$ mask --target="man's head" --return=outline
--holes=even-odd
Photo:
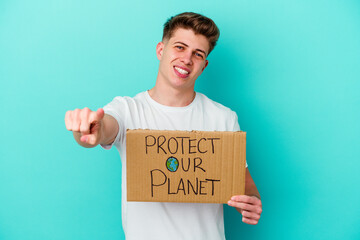
[[[193,92],[196,79],[200,76],[208,64],[207,56],[214,47],[219,36],[219,31],[213,21],[201,15],[194,13],[183,13],[169,19],[164,26],[164,31],[163,40],[157,44],[156,51],[158,59],[160,60],[159,69],[156,85],[160,88],[164,89],[168,87],[180,90],[183,92]]]
[[[178,28],[191,29],[195,34],[199,34],[205,36],[209,43],[209,48],[207,53],[207,57],[215,46],[220,34],[220,32],[216,25],[211,19],[199,14],[191,12],[185,12],[180,14],[179,14],[168,19],[164,26],[163,32],[163,36],[162,40],[165,41],[170,39]]]

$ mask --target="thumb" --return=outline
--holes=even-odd
[[[86,143],[87,143],[88,138],[88,134],[86,135],[84,135],[80,137],[80,141]]]
[[[96,144],[97,140],[97,135],[95,134],[87,134],[82,136],[81,135],[80,141],[88,144],[92,145]]]

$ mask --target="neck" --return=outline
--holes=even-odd
[[[168,88],[163,88],[159,85],[155,85],[155,87],[149,90],[149,94],[152,99],[159,103],[163,105],[174,107],[184,107],[188,105],[193,101],[195,97],[195,93],[193,88],[185,90],[180,89]]]

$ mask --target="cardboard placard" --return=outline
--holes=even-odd
[[[245,193],[245,172],[246,150],[246,133],[241,131],[237,132],[203,131],[175,131],[145,130],[140,129],[136,130],[128,130],[126,137],[127,171],[127,201],[176,202],[219,203],[226,203],[233,195],[241,195]]]

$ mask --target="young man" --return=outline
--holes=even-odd
[[[195,81],[208,65],[207,57],[214,47],[219,36],[219,30],[212,20],[204,16],[193,13],[183,13],[169,19],[165,24],[162,42],[157,44],[156,53],[160,63],[155,86],[151,90],[140,93],[133,98],[127,97],[117,97],[103,108],[93,112],[87,108],[66,112],[65,121],[67,129],[73,132],[75,140],[83,147],[94,147],[100,144],[108,150],[114,144],[119,151],[123,163],[122,180],[122,218],[124,231],[127,239],[194,239],[199,240],[224,239],[223,204],[126,202],[126,129],[192,130],[221,131],[240,131],[236,113],[224,106],[209,99],[203,94],[194,92]],[[227,204],[235,208],[243,215],[242,221],[249,224],[257,224],[262,210],[260,196],[247,168],[246,171],[246,195],[233,196]]]

